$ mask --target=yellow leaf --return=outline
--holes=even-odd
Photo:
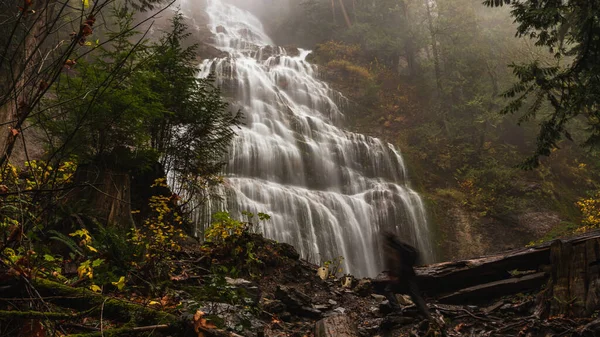
[[[90,289],[95,292],[100,292],[103,290],[97,285],[94,284],[90,286]]]
[[[96,248],[95,250],[95,248],[91,246],[87,246],[87,248],[91,251],[96,253],[98,252]]]
[[[118,282],[110,282],[117,287],[120,292],[124,287],[125,285],[125,277],[123,276],[121,276]]]
[[[84,7],[87,8],[89,7],[89,0],[82,0]]]

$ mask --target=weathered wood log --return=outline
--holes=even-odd
[[[356,327],[349,317],[345,315],[335,315],[323,319],[319,321],[315,324],[315,337],[358,337],[359,335],[358,331]]]
[[[538,297],[538,314],[543,317],[550,315],[572,315],[577,317],[588,316],[600,308],[600,238],[593,238],[581,243],[554,241],[550,249],[550,258],[552,263],[550,279],[546,288]]]
[[[427,296],[437,298],[445,296],[463,289],[513,278],[513,271],[544,272],[551,263],[550,253],[551,241],[537,246],[504,252],[472,259],[439,263],[415,268],[420,288]],[[575,247],[600,239],[600,230],[595,230],[563,241]]]
[[[540,288],[546,279],[546,273],[542,272],[538,272],[520,277],[515,277],[504,280],[497,281],[465,288],[439,298],[439,302],[444,303],[458,303],[471,302],[486,301],[490,299],[508,294],[516,293]]]

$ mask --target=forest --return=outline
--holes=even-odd
[[[0,0],[0,336],[318,336],[594,336],[600,333],[600,176],[600,0]],[[421,255],[405,259],[383,233],[393,233]]]

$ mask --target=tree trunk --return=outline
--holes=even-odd
[[[317,322],[315,326],[315,337],[358,337],[359,333],[353,323],[348,316],[344,315],[335,315],[323,319]]]
[[[335,0],[331,0],[332,14],[333,22],[335,26],[337,20],[336,19],[335,2]]]
[[[349,17],[345,8],[345,6],[343,0],[339,0],[339,2],[342,12],[343,15],[348,29],[349,28],[353,25],[352,24],[351,21]]]
[[[411,25],[411,20],[410,11],[407,3],[404,0],[399,3],[402,9],[402,21],[400,25],[402,30],[406,33],[404,40],[405,52],[406,60],[408,67],[408,75],[412,77],[417,73],[416,68],[415,45],[414,47],[413,35]],[[400,67],[400,61],[399,63],[399,69]]]
[[[550,258],[552,262],[551,276],[546,288],[538,297],[538,308],[537,312],[540,316],[571,315],[576,317],[591,316],[600,306],[600,238],[594,238],[578,244],[569,242],[555,241],[550,248]]]
[[[41,55],[46,52],[40,48],[51,33],[48,26],[52,21],[56,0],[33,1],[25,11],[30,14],[24,15],[15,22],[17,26],[23,26],[24,31],[29,30],[20,42],[18,37],[11,35],[8,48],[0,53],[4,56],[4,60],[15,60],[10,64],[4,64],[0,71],[5,72],[2,79],[7,82],[0,94],[0,121],[3,125],[0,129],[0,166],[6,163],[11,156],[19,139],[22,141],[23,147],[19,148],[20,152],[19,160],[25,159],[24,148],[27,141],[22,134],[22,128],[25,121],[32,109],[34,102],[40,99],[40,95],[43,91],[43,77],[37,71],[42,59]],[[11,50],[11,46],[19,46],[21,42],[23,46],[22,50],[17,49]],[[3,27],[11,32],[14,27]],[[20,32],[19,27],[14,32]],[[1,50],[5,46],[0,46]]]
[[[428,23],[431,39],[431,43],[434,61],[435,74],[436,78],[436,83],[439,95],[442,95],[442,89],[441,72],[439,59],[439,55],[437,47],[437,41],[436,36],[431,9],[429,4],[429,0],[424,0],[427,11],[427,17]]]
[[[132,228],[134,224],[131,212],[131,190],[130,175],[128,171],[112,168],[107,165],[88,164],[79,166],[74,178],[74,185],[79,186],[75,191],[74,196],[69,200],[77,201],[82,200],[91,210],[101,224],[107,226],[115,225],[122,228]]]

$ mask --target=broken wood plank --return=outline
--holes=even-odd
[[[539,289],[546,280],[548,276],[543,272],[537,273],[488,283],[474,286],[462,289],[450,294],[443,296],[438,299],[441,303],[447,303],[451,304],[456,303],[474,303],[483,301],[487,301],[491,298],[527,291]]]

